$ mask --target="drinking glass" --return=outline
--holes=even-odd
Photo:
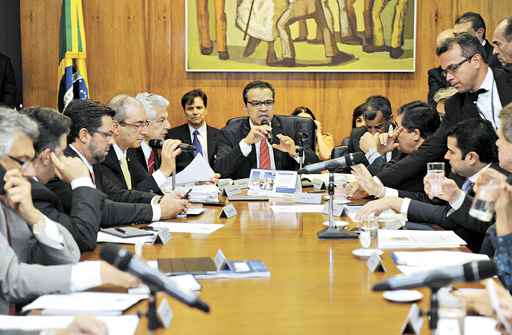
[[[431,194],[435,196],[441,192],[441,183],[445,175],[445,162],[431,162],[427,164],[427,174],[428,178],[431,188]]]

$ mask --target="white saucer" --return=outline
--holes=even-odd
[[[372,249],[360,248],[358,249],[354,249],[352,252],[353,255],[360,258],[369,258],[372,254],[377,253],[379,256],[383,254],[383,251],[379,249]]]
[[[394,291],[388,291],[384,292],[383,297],[387,300],[394,302],[401,302],[399,303],[412,302],[417,301],[422,299],[423,297],[422,293],[416,290],[398,290]]]
[[[349,223],[345,221],[334,221],[335,227],[343,227],[348,225]],[[325,221],[324,220],[323,225],[328,226],[329,226],[329,221]]]

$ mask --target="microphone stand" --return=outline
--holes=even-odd
[[[325,228],[317,233],[317,237],[320,239],[339,239],[358,238],[358,233],[348,231],[343,227],[336,225],[336,221],[334,219],[334,192],[335,188],[334,177],[334,173],[332,169],[329,169],[329,179],[328,188],[329,202],[328,206],[329,224],[327,228]]]
[[[156,291],[150,288],[150,295],[148,299],[148,308],[146,313],[138,312],[139,317],[145,316],[147,319],[147,326],[148,334],[153,334],[156,330],[164,328],[164,326],[158,317],[157,309],[156,305],[157,301],[156,296]]]
[[[299,145],[298,147],[297,145],[297,151],[299,155],[299,170],[302,170],[305,160],[305,153],[303,145]]]

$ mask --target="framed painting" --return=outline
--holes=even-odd
[[[194,72],[415,72],[416,21],[416,0],[186,0],[186,70]]]

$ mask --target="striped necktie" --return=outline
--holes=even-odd
[[[267,141],[268,140],[264,137],[263,136],[260,142],[259,163],[259,168],[262,169],[267,169],[267,170],[271,168],[269,150]]]

